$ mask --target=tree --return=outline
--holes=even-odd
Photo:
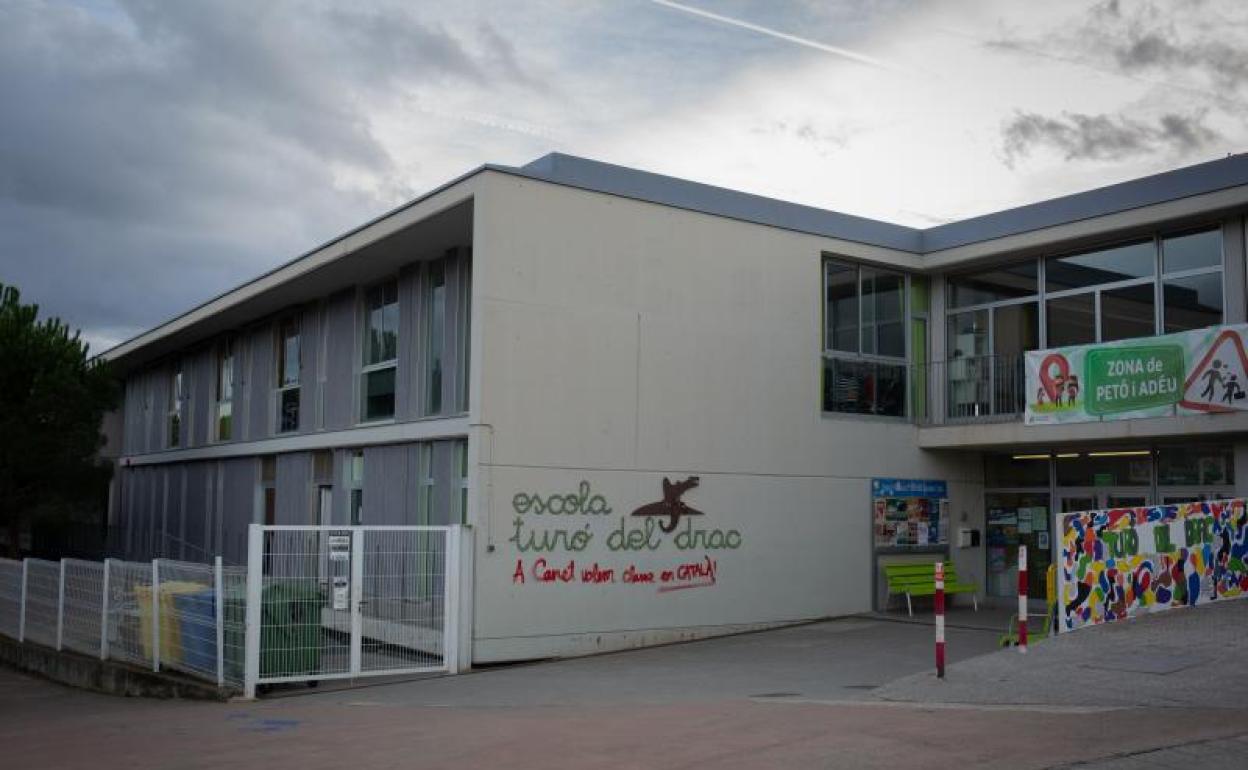
[[[38,305],[23,305],[18,289],[0,283],[0,518],[8,531],[10,551],[16,555],[22,528],[56,512],[81,509],[99,512],[111,475],[111,465],[97,457],[104,440],[100,430],[103,416],[117,406],[120,390],[105,361],[89,358],[89,345],[57,318],[38,319]]]

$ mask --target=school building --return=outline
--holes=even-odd
[[[1248,156],[1240,155],[922,231],[554,153],[519,168],[488,164],[105,353],[125,380],[124,407],[109,425],[117,462],[109,522],[169,557],[244,559],[248,524],[464,524],[472,554],[461,562],[464,656],[476,663],[576,654],[726,633],[884,607],[883,563],[949,557],[986,600],[1014,595],[1016,545],[1026,544],[1036,582],[1054,556],[1056,513],[1248,495],[1245,226],[1248,203]]]

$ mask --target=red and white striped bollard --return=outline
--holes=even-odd
[[[1025,655],[1027,651],[1027,620],[1028,602],[1027,549],[1026,545],[1020,545],[1018,556],[1019,561],[1018,572],[1019,581],[1018,586],[1018,650]]]
[[[935,613],[936,657],[937,677],[943,679],[945,674],[945,620],[944,611],[945,607],[944,580],[944,573],[943,562],[939,561],[935,563],[935,595],[934,599]]]

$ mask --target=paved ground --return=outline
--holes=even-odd
[[[1201,703],[1186,695],[1183,707],[997,699],[991,695],[1014,688],[1013,671],[1026,683],[1032,661],[1047,660],[1041,644],[1025,660],[1010,651],[972,661],[971,656],[991,651],[1001,630],[968,613],[953,616],[949,639],[953,665],[947,684],[964,688],[961,702],[926,697],[923,675],[884,688],[875,686],[931,667],[931,627],[867,616],[739,637],[568,661],[488,670],[464,676],[324,692],[306,691],[253,703],[218,704],[117,699],[76,691],[0,670],[0,742],[4,767],[111,768],[221,767],[376,768],[387,767],[523,768],[810,767],[1053,767],[1058,766],[1153,767],[1180,757],[1196,757],[1223,765],[1240,750],[1248,709],[1215,698],[1246,681],[1224,682]],[[1121,649],[1134,649],[1130,635],[1097,631],[1079,633],[1081,645],[1095,645],[1092,635],[1116,638]],[[1045,669],[1077,686],[1077,663],[1067,670]],[[958,627],[985,624],[991,631]],[[1235,618],[1218,616],[1230,629]]]
[[[925,672],[895,681],[876,691],[875,696],[891,700],[988,704],[1025,704],[1175,707],[1218,705],[1225,708],[1248,709],[1248,657],[1242,654],[1248,622],[1248,601],[1231,601],[1160,613],[1067,634],[1033,645],[1025,656],[1009,649],[954,666],[943,683]]]

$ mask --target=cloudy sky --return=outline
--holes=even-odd
[[[1248,145],[1248,6],[1237,0],[1111,0],[1104,2],[969,0],[525,0],[384,0],[337,3],[308,0],[83,0],[79,1],[0,0],[0,283],[17,284],[27,298],[82,329],[97,351],[161,322],[485,161],[518,165],[555,150],[920,227],[1242,152]]]

